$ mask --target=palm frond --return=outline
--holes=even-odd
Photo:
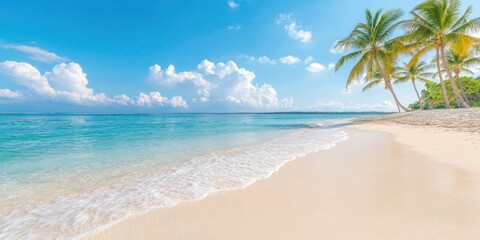
[[[340,58],[336,65],[335,70],[338,71],[338,69],[342,67],[345,62],[353,59],[357,58],[363,54],[364,54],[364,51],[362,50],[358,50],[360,51],[353,52],[343,56]]]
[[[371,81],[365,85],[362,89],[363,93],[364,92],[374,87],[383,83],[383,81],[381,80],[375,80]]]

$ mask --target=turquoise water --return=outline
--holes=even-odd
[[[0,198],[0,239],[28,238],[35,239],[53,238],[70,239],[92,232],[100,226],[107,226],[127,216],[158,207],[168,207],[183,201],[199,199],[212,192],[223,191],[244,187],[257,180],[268,176],[286,162],[307,153],[331,147],[337,142],[347,139],[346,133],[334,127],[325,126],[336,124],[337,120],[359,117],[365,114],[177,114],[147,115],[29,114],[2,114],[0,118],[0,185],[2,194]]]

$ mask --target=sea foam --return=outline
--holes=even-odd
[[[339,142],[347,139],[347,133],[334,127],[325,127],[337,122],[324,122],[283,135],[272,140],[262,142],[252,145],[242,146],[195,157],[182,165],[162,170],[161,172],[137,179],[129,179],[110,186],[101,186],[94,191],[61,197],[50,202],[46,202],[29,206],[18,206],[9,213],[0,217],[0,239],[76,239],[113,224],[131,215],[142,213],[155,208],[169,207],[182,202],[201,199],[211,193],[243,188],[260,179],[266,178],[276,171],[287,162],[309,153],[330,148]]]

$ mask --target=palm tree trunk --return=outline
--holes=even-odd
[[[455,76],[460,87],[462,95],[466,103],[470,105],[470,103],[466,94],[466,92],[462,82],[459,76],[459,73],[457,72],[455,72]]]
[[[398,104],[396,102],[396,105],[398,113],[402,112],[401,111],[401,110]]]
[[[394,93],[393,87],[389,81],[387,79],[388,83],[387,84],[388,88],[390,91],[397,105],[398,110],[400,113],[400,108],[405,111],[407,112],[411,110],[410,109],[402,105],[398,99],[395,92]]]
[[[449,103],[447,92],[445,84],[443,80],[443,77],[440,65],[440,57],[439,50],[440,49],[436,48],[436,61],[438,72],[439,77],[440,81],[441,88],[443,95],[444,102],[447,109],[450,109],[451,107]]]
[[[441,54],[443,65],[447,72],[448,77],[452,87],[453,91],[455,95],[456,100],[459,106],[459,108],[468,108],[470,107],[464,100],[460,94],[457,87],[452,75],[452,74],[448,66],[445,54],[444,46],[443,46],[439,49],[441,50]]]
[[[413,78],[412,77],[412,82],[417,96],[419,101],[420,109],[421,110],[423,110],[423,105],[422,100],[418,91],[415,83],[415,79]]]
[[[375,62],[382,76],[383,77],[387,87],[391,93],[397,106],[398,109],[399,107],[399,111],[400,113],[400,108],[404,110],[405,111],[409,111],[411,110],[407,108],[401,104],[396,95],[391,84],[384,71],[377,57],[375,55]]]

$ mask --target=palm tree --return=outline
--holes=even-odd
[[[448,51],[446,54],[446,57],[448,65],[453,72],[462,92],[462,95],[466,102],[469,103],[468,97],[462,82],[460,78],[460,73],[464,72],[470,74],[474,75],[474,72],[470,70],[471,67],[475,67],[476,65],[480,64],[480,57],[478,57],[471,55],[461,56],[456,54],[452,51]]]
[[[389,88],[387,83],[390,82],[391,84],[392,74],[395,74],[395,69],[393,72],[388,74],[387,77],[387,81],[385,81],[385,78],[378,72],[375,73],[371,76],[366,75],[363,80],[364,82],[364,87],[362,88],[362,92],[364,92],[372,88],[378,86],[382,86],[386,91]],[[399,113],[400,112],[401,112],[400,106],[396,104]]]
[[[408,31],[405,38],[415,42],[411,46],[419,49],[412,59],[411,63],[415,63],[423,56],[434,49],[437,57],[437,69],[441,73],[440,61],[447,74],[449,80],[458,103],[459,107],[470,107],[463,99],[458,90],[447,62],[445,52],[446,48],[450,48],[458,54],[463,55],[469,52],[471,48],[479,39],[468,35],[480,27],[480,18],[470,19],[472,8],[470,5],[463,14],[460,14],[460,0],[427,0],[415,7],[411,13],[414,19],[404,21],[403,24]],[[443,83],[442,74],[439,75],[446,106],[449,107],[445,84]]]
[[[370,79],[376,72],[380,73],[387,87],[394,99],[397,107],[409,112],[409,109],[402,105],[398,99],[393,89],[391,82],[387,76],[388,72],[390,72],[397,57],[397,52],[394,51],[398,43],[390,38],[397,28],[398,19],[403,15],[402,11],[397,9],[384,12],[380,10],[374,13],[367,9],[365,13],[366,15],[366,22],[362,23],[358,23],[348,37],[335,43],[335,49],[340,51],[349,50],[354,51],[341,57],[336,65],[336,72],[347,61],[355,59],[359,59],[351,70],[347,80],[346,89],[356,80],[363,79],[366,74]]]
[[[387,81],[385,81],[385,78],[377,71],[372,75],[370,76],[366,75],[363,80],[365,85],[364,86],[362,89],[362,92],[364,92],[376,86],[380,86],[383,85],[383,88],[387,90],[388,90],[388,87],[387,82],[391,82],[391,79],[392,73],[387,74]],[[397,104],[397,108],[400,113],[401,109],[400,108]]]
[[[371,77],[366,76],[364,79],[365,85],[362,89],[363,93],[364,92],[376,86],[383,85],[384,89],[388,89],[386,82],[380,73],[376,73]],[[400,112],[400,109],[399,110]]]
[[[403,66],[397,68],[397,70],[393,75],[394,83],[402,83],[411,81],[419,101],[420,109],[421,110],[423,109],[423,105],[422,98],[420,95],[415,82],[428,82],[430,78],[435,74],[429,71],[431,65],[426,64],[423,60],[415,64],[410,64],[404,63]]]

